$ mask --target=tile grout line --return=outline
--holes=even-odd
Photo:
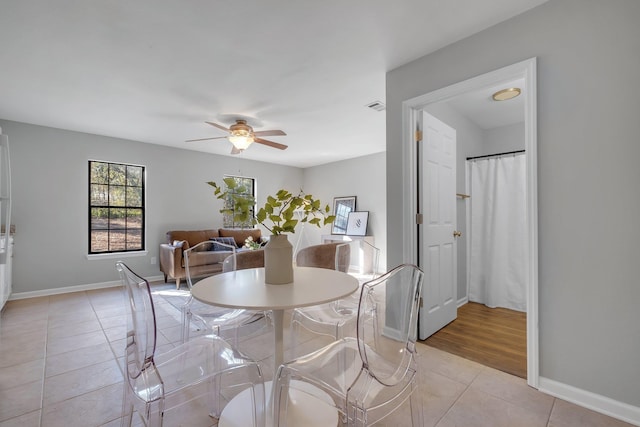
[[[98,322],[100,324],[100,328],[105,338],[110,350],[114,360],[122,376],[122,381],[123,387],[125,386],[126,376],[124,370],[127,366],[121,366],[115,353],[113,346],[106,333],[104,326],[92,300],[87,293],[87,297]],[[124,414],[120,410],[120,414],[115,418],[101,424],[104,425],[124,417]],[[94,392],[101,389],[112,386],[112,384],[100,388],[92,391]],[[125,340],[126,338],[126,325],[125,327]],[[125,343],[126,346],[126,340]]]
[[[436,422],[433,427],[438,427],[438,426],[445,417],[450,413],[452,409],[459,400],[466,394],[470,387],[473,380],[468,384],[467,384],[465,388],[451,404],[443,414]]]
[[[111,352],[114,358],[114,359],[120,368],[120,364],[118,362],[118,358],[113,349],[111,342],[106,334],[103,322],[102,322],[100,317],[97,312],[95,307],[90,297],[87,295],[90,304],[96,318],[100,326],[100,329],[104,336]],[[121,367],[121,372],[124,377],[124,373],[122,370],[123,368]]]
[[[43,419],[44,413],[44,401],[45,385],[47,369],[47,357],[48,353],[49,335],[50,313],[51,306],[50,302],[50,297],[47,297],[47,322],[45,334],[45,345],[43,358],[42,381],[41,394],[40,405],[40,409],[39,426],[42,426]]]
[[[438,419],[434,425],[434,427],[437,427],[440,423],[452,409],[455,405],[462,397],[462,396],[466,394],[471,386],[478,377],[484,368],[484,367],[478,371],[478,372],[468,384],[466,384],[464,389],[458,396],[451,404],[439,419]],[[450,380],[455,381],[461,384],[465,384],[450,378],[449,378]]]
[[[551,416],[558,400],[558,399],[554,397],[553,399],[553,403],[549,412],[549,414],[546,425],[548,427],[550,427],[551,420]]]
[[[537,412],[532,409],[524,407],[517,403],[510,401],[503,397],[495,394],[490,391],[480,390],[479,391],[502,401],[520,408],[530,412]],[[489,366],[483,366],[483,367],[479,373],[470,384],[474,383],[483,371],[490,375],[494,374],[490,371],[497,371],[500,375],[504,374],[516,378],[521,378],[516,376]],[[547,418],[547,423],[544,425],[548,424],[554,406],[557,399],[553,397],[553,402],[549,411]],[[534,388],[531,388],[537,392],[539,391]],[[526,383],[525,386],[529,387]]]

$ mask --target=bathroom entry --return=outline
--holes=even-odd
[[[524,123],[502,123],[494,128],[479,126],[462,129],[468,116],[459,115],[457,111],[441,108],[436,114],[461,131],[449,130],[452,135],[459,134],[460,151],[457,156],[464,166],[456,182],[448,186],[443,185],[447,168],[437,174],[433,172],[434,164],[431,153],[424,152],[422,185],[424,197],[424,243],[421,255],[429,261],[422,263],[427,273],[425,277],[424,303],[419,324],[420,336],[429,345],[511,374],[527,378],[526,340],[527,278],[528,273],[526,191],[526,154],[524,150]],[[428,146],[439,140],[428,130],[435,118],[428,119],[425,112],[424,127],[424,145]],[[435,316],[446,307],[447,302],[456,310],[454,317],[439,322],[442,316]],[[445,212],[456,212],[456,206],[461,212],[457,219],[435,222],[430,212],[437,212],[436,220],[446,217]],[[434,187],[444,189],[439,201],[433,202]],[[434,245],[432,239],[447,237],[448,244]],[[448,283],[460,271],[460,277],[452,291]],[[455,269],[455,259],[457,254],[464,264]],[[502,146],[513,151],[499,153],[493,152]],[[451,225],[445,232],[438,232],[445,225]],[[440,122],[440,127],[447,130],[447,125]],[[475,155],[479,153],[493,153],[488,155]]]
[[[424,239],[419,238],[426,228],[422,226],[423,214],[419,209],[431,202],[423,199],[426,184],[423,180],[422,160],[419,145],[415,143],[414,134],[420,128],[423,112],[428,113],[456,130],[456,196],[457,220],[455,225],[457,253],[457,288],[454,296],[458,309],[458,319],[434,334],[435,336],[460,321],[461,313],[465,305],[486,306],[476,303],[469,303],[468,269],[469,246],[471,229],[469,208],[473,195],[469,198],[460,196],[466,196],[466,158],[515,150],[511,149],[500,149],[499,144],[477,144],[477,141],[500,141],[490,135],[497,126],[490,125],[486,126],[478,125],[476,121],[490,120],[495,115],[487,113],[493,107],[509,110],[515,101],[495,102],[489,107],[491,94],[487,95],[486,90],[494,88],[498,90],[513,82],[522,83],[523,95],[515,99],[521,104],[516,110],[522,119],[509,123],[520,123],[519,131],[525,150],[525,214],[526,231],[525,256],[528,260],[527,268],[522,272],[526,278],[525,285],[526,316],[523,320],[526,324],[526,368],[527,384],[537,388],[539,377],[538,338],[537,205],[536,75],[536,59],[532,58],[422,95],[403,102],[403,121],[405,125],[403,155],[406,166],[403,186],[407,194],[416,194],[416,199],[408,201],[405,214],[403,237],[405,244],[403,250],[424,268]],[[508,124],[499,125],[501,131],[509,132]]]

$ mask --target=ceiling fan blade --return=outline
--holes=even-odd
[[[241,153],[242,150],[240,150],[236,147],[234,145],[231,151],[231,154],[234,155]]]
[[[288,146],[286,145],[267,140],[259,138],[255,138],[254,142],[269,146],[275,148],[282,150],[284,150],[288,148]]]
[[[187,140],[184,142],[193,142],[209,140],[221,139],[225,139],[228,137],[224,136],[223,137],[219,137],[205,138],[197,139]]]
[[[227,132],[231,131],[227,128],[219,124],[212,122],[205,121],[205,123],[206,123],[210,125],[220,129]]]
[[[259,137],[262,136],[285,136],[286,134],[284,131],[280,130],[266,130],[264,131],[254,131],[254,135]]]

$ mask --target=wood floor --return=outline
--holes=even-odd
[[[458,318],[423,342],[428,345],[502,371],[521,377],[526,379],[526,313],[502,308],[491,309],[481,304],[470,302],[458,308]]]

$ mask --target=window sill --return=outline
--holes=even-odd
[[[115,259],[120,258],[143,257],[148,255],[148,250],[143,250],[145,251],[125,252],[114,253],[98,254],[87,254],[86,257],[89,261],[90,260]]]

